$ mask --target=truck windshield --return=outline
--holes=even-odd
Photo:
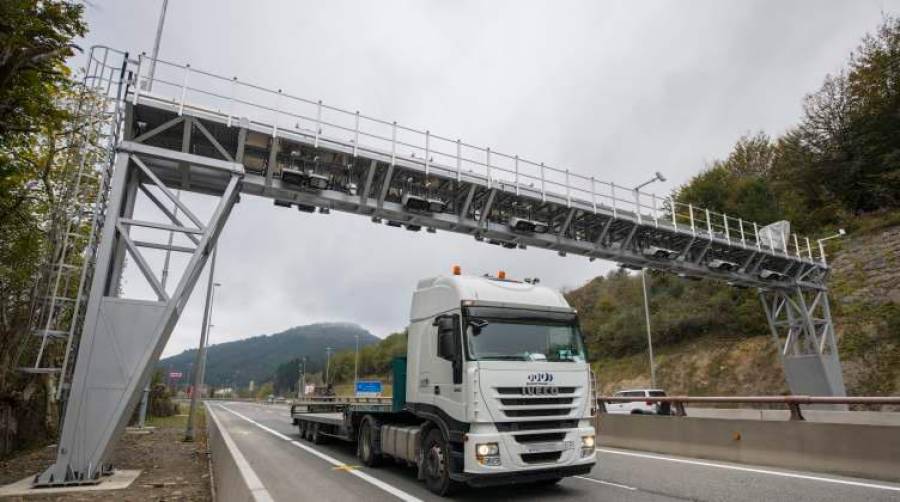
[[[552,323],[542,324],[531,320],[527,323],[520,323],[503,320],[479,319],[470,319],[466,332],[470,359],[475,360],[501,360],[567,362],[584,362],[584,351],[580,332],[576,325]]]

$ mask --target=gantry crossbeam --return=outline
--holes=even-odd
[[[149,168],[160,177],[186,191],[213,192],[221,188],[204,175],[205,166],[185,166],[179,146],[185,125],[207,132],[201,136],[209,145],[195,147],[194,151],[211,156],[209,163],[225,163],[232,157],[247,170],[242,192],[274,199],[279,205],[334,210],[365,215],[409,229],[432,229],[468,234],[487,243],[510,247],[536,247],[576,255],[615,261],[630,267],[662,269],[694,278],[706,277],[722,280],[743,288],[824,290],[828,266],[803,251],[786,250],[763,238],[751,240],[747,229],[742,237],[717,231],[703,209],[689,208],[704,217],[683,217],[660,208],[655,214],[625,198],[608,203],[538,189],[532,186],[493,180],[474,172],[454,170],[431,162],[426,172],[425,160],[392,157],[391,153],[325,138],[229,117],[209,110],[177,105],[143,94],[132,109],[135,140],[120,144],[120,150],[147,154]],[[402,203],[406,194],[441,201],[440,210],[416,209]],[[514,217],[547,224],[547,232],[519,231],[509,224]],[[297,172],[325,177],[322,189],[290,181],[289,174]]]

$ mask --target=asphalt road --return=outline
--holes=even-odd
[[[652,501],[685,500],[720,501],[900,501],[900,484],[821,474],[652,454],[637,451],[600,448],[598,452],[598,463],[589,476],[568,478],[552,488],[521,485],[464,491],[454,498],[458,500],[593,500]],[[339,442],[315,445],[300,439],[296,427],[291,424],[288,406],[233,403],[211,403],[214,412],[275,501],[299,500],[332,501],[446,500],[432,494],[416,479],[414,469],[398,466],[387,466],[374,469],[360,467],[352,445]]]

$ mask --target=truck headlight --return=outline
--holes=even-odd
[[[595,449],[595,435],[588,435],[586,436],[582,436],[581,447],[581,453],[582,457],[588,456],[594,453]]]
[[[502,465],[499,453],[499,447],[497,443],[482,443],[480,444],[476,444],[475,448],[476,458],[481,465],[496,466]]]

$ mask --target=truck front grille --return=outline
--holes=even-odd
[[[516,442],[524,444],[546,442],[556,442],[565,440],[566,432],[562,432],[560,433],[546,433],[524,434],[513,435]]]
[[[550,420],[546,421],[532,421],[510,422],[500,422],[495,424],[498,432],[512,432],[534,430],[547,430],[570,429],[577,427],[577,420]]]
[[[499,411],[509,418],[519,419],[548,418],[569,416],[575,409],[583,393],[582,387],[564,386],[557,387],[551,386],[525,386],[521,387],[494,387],[495,393],[494,398],[499,405]]]
[[[550,463],[558,461],[562,454],[561,450],[556,452],[531,453],[521,454],[522,460],[527,463],[531,464],[546,463]]]
[[[529,409],[503,410],[506,415],[513,418],[522,417],[534,417],[557,416],[563,416],[567,415],[571,412],[572,408],[560,408],[556,409]]]
[[[542,398],[501,398],[500,403],[506,406],[517,406],[540,405],[569,404],[572,404],[574,397],[550,397],[546,398],[540,397]]]

